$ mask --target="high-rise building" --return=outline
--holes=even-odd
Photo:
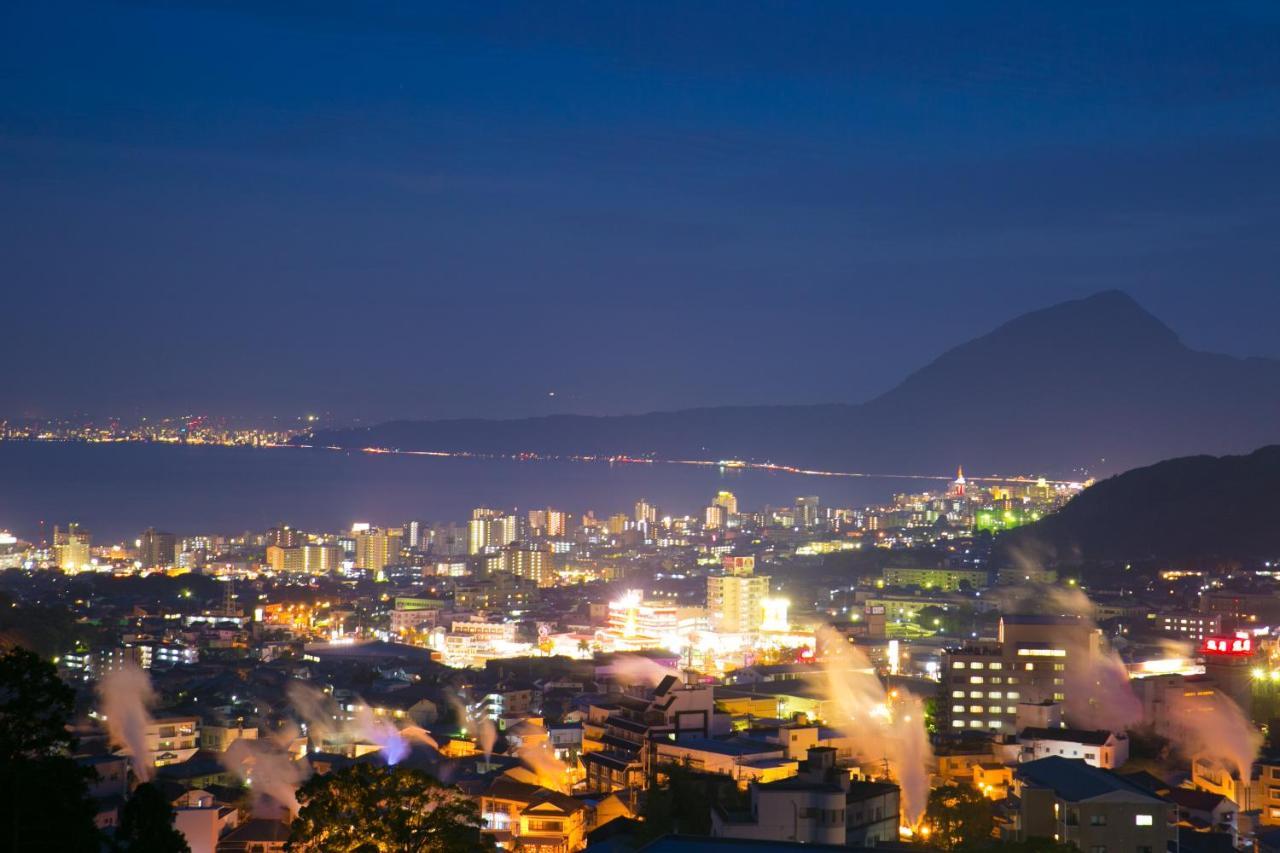
[[[408,523],[406,527],[408,535],[408,547],[416,550],[422,546],[422,539],[423,527],[421,523],[415,520]]]
[[[736,496],[732,493],[728,491],[720,491],[713,502],[716,505],[723,507],[726,512],[729,516],[734,516],[738,514],[738,502]]]
[[[770,576],[752,574],[738,575],[723,574],[707,576],[707,610],[712,629],[718,632],[734,634],[760,632],[764,619],[764,603],[770,592]]]
[[[468,523],[468,546],[467,553],[473,555],[485,553],[490,546],[494,544],[493,530],[494,522],[489,518],[472,518]]]
[[[277,525],[267,531],[266,544],[278,546],[284,548],[293,548],[302,545],[305,541],[306,535],[288,525]]]
[[[73,522],[64,530],[55,525],[53,541],[54,559],[58,567],[64,570],[79,570],[90,564],[91,554],[91,535],[88,531],[82,530],[78,524]]]
[[[650,504],[646,499],[642,499],[635,504],[634,511],[634,520],[638,523],[643,523],[652,524],[656,522],[658,515],[657,507]]]
[[[504,547],[517,541],[520,537],[519,516],[514,514],[500,515],[493,520],[491,530],[491,543],[499,547]]]
[[[542,588],[554,586],[556,578],[551,551],[529,548],[507,548],[487,558],[488,572],[508,572],[522,578],[532,581]]]
[[[610,534],[614,535],[618,535],[624,532],[627,528],[629,520],[625,514],[619,513],[610,516],[607,522],[607,528]]]
[[[342,553],[337,545],[317,544],[307,544],[296,547],[287,548],[270,544],[266,550],[267,563],[275,572],[302,573],[317,575],[331,574],[340,568]]]
[[[816,526],[819,520],[819,496],[802,496],[796,498],[797,519],[800,525],[805,528]]]
[[[1043,615],[1007,615],[1000,618],[998,643],[974,645],[949,651],[944,655],[942,686],[939,696],[940,718],[948,731],[980,730],[1008,734],[1016,733],[1018,704],[1066,703],[1071,666],[1088,666],[1088,657],[1099,653],[1101,636],[1078,617]]]
[[[561,537],[566,535],[568,531],[568,516],[565,512],[548,508],[546,511],[546,535],[549,537]]]
[[[174,565],[176,554],[176,537],[171,533],[159,531],[154,528],[148,528],[140,537],[137,543],[140,561],[143,567],[148,568],[158,567],[167,568]]]
[[[712,504],[705,508],[704,526],[710,530],[722,529],[727,526],[727,518],[728,514],[724,506],[717,504]]]
[[[402,528],[385,529],[370,527],[360,530],[352,530],[355,541],[355,562],[356,568],[367,571],[380,571],[389,565],[393,565],[399,562],[403,536]]]

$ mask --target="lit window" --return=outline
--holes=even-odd
[[[1140,826],[1153,826],[1153,817],[1149,814],[1137,814],[1135,817],[1135,825]]]
[[[963,713],[964,709],[964,705],[952,705],[952,713]]]
[[[965,724],[963,720],[953,720],[951,725],[955,728],[963,728]]]
[[[999,662],[994,662],[989,665],[989,669],[996,670],[1003,670],[1003,663]]]
[[[966,692],[962,690],[956,690],[952,692],[952,698],[964,698]]]
[[[1002,692],[998,691],[993,691],[988,694],[988,698],[995,699],[999,699],[1003,698]]]
[[[979,670],[984,669],[984,663],[980,662],[972,662],[970,665],[970,669]]]
[[[981,676],[971,676],[969,680],[970,684],[983,684],[985,679]]]

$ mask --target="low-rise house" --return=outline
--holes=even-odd
[[[835,750],[820,747],[812,749],[796,776],[772,782],[750,784],[750,809],[738,811],[718,806],[712,810],[712,835],[716,837],[758,841],[845,845],[865,847],[898,839],[899,787],[889,782],[851,780],[848,771],[837,767]]]
[[[1049,728],[1029,727],[1024,729],[1017,735],[1022,748],[1021,760],[1026,761],[1055,756],[1083,760],[1092,766],[1104,769],[1114,769],[1129,761],[1129,742],[1127,734],[1110,732],[1105,730],[1081,730],[1065,728]]]
[[[1176,840],[1177,807],[1137,784],[1111,771],[1091,766],[1082,760],[1054,756],[1036,760],[1017,766],[1014,776],[1014,794],[1019,804],[1012,832],[1018,840],[1038,838],[1073,844],[1085,853],[1162,853]]]
[[[492,781],[480,797],[480,813],[485,822],[484,833],[503,846],[533,853],[568,853],[582,849],[586,841],[588,805],[573,797],[533,784],[525,783],[503,776]]]
[[[290,831],[289,826],[281,821],[268,818],[252,818],[229,832],[218,843],[215,853],[285,853]]]

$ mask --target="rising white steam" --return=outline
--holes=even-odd
[[[890,774],[902,788],[902,817],[909,826],[918,823],[927,805],[929,786],[928,767],[932,753],[926,730],[924,710],[919,699],[904,692],[895,697],[889,695],[864,654],[833,628],[825,625],[817,631],[818,646],[824,653],[823,666],[828,696],[828,723],[853,741],[854,751],[867,764],[887,763]]]
[[[316,742],[357,743],[370,743],[378,745],[388,765],[394,765],[406,758],[411,750],[411,742],[416,742],[436,748],[436,743],[425,731],[415,726],[411,735],[398,728],[393,722],[378,718],[363,702],[352,720],[341,719],[334,701],[322,692],[301,682],[289,683],[286,694],[294,708],[307,724],[310,737]]]
[[[268,739],[258,740],[241,738],[232,742],[222,757],[224,765],[250,787],[254,795],[254,813],[273,818],[272,805],[287,809],[291,817],[296,816],[301,809],[295,793],[310,773],[310,765],[304,760],[296,760],[275,741]]]
[[[148,709],[155,703],[155,694],[148,675],[133,663],[126,663],[122,668],[112,671],[99,682],[98,687],[102,713],[105,717],[111,740],[127,748],[135,774],[141,782],[150,780],[153,770],[150,753],[147,748],[146,731],[153,721]]]
[[[655,687],[666,677],[674,677],[681,683],[684,677],[681,671],[663,665],[647,657],[639,655],[622,655],[615,658],[613,666],[613,679],[618,683],[625,686],[640,685]]]
[[[569,770],[566,764],[557,758],[545,742],[537,745],[523,746],[518,749],[516,754],[535,774],[540,786],[563,793],[568,793],[570,785]]]

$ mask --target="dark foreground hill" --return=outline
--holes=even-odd
[[[1172,564],[1246,562],[1280,558],[1280,446],[1268,446],[1244,456],[1196,456],[1173,459],[1111,477],[1089,488],[1052,516],[1005,534],[996,541],[997,560],[1010,563],[1025,560],[1062,565],[1095,564],[1111,562],[1168,562]]]
[[[834,469],[887,473],[945,473],[962,464],[973,472],[1062,474],[1079,467],[1106,473],[1185,454],[1242,452],[1280,440],[1280,361],[1243,359],[1195,351],[1124,293],[1111,291],[1023,315],[966,344],[951,349],[883,395],[863,404],[712,408],[612,417],[558,416],[513,420],[462,420],[389,423],[366,429],[320,432],[311,441],[321,445],[499,453],[599,454],[711,459],[739,458]]]

